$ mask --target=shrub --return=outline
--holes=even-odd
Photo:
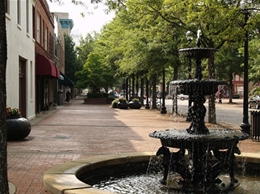
[[[108,95],[108,98],[113,99],[115,99],[115,97],[111,95]]]
[[[125,99],[127,98],[121,97],[119,99],[120,102],[124,102],[128,103],[129,102]]]
[[[251,97],[255,96],[260,95],[260,87],[258,86],[256,87],[249,92],[249,96]]]
[[[111,106],[113,108],[118,108],[117,103],[118,105],[119,99],[120,98],[116,98],[116,99],[112,101]]]
[[[139,102],[141,101],[137,98],[133,98],[132,101],[133,102]]]

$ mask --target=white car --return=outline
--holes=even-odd
[[[188,99],[189,99],[189,95],[182,94],[178,94],[180,95],[177,95],[177,98],[183,101],[183,100]]]

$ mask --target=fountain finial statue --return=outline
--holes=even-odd
[[[201,44],[201,40],[202,32],[199,28],[197,32],[197,37],[196,44],[199,48]]]

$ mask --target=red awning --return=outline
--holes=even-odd
[[[37,53],[36,60],[36,75],[40,75],[49,77],[60,78],[60,73],[56,66],[47,58],[45,56],[38,54]]]

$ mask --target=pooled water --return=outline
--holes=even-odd
[[[119,178],[111,178],[108,180],[104,180],[97,184],[93,185],[93,187],[118,193],[123,194],[127,194],[131,193],[136,194],[165,194],[169,193],[174,194],[180,194],[184,192],[182,192],[170,189],[167,189],[167,187],[160,184],[159,181],[162,177],[161,173],[156,174],[149,174],[135,175]],[[256,175],[245,175],[247,176],[240,175],[235,176],[239,181],[240,185],[233,190],[224,193],[231,194],[252,194],[259,193],[260,187],[259,183],[260,177]],[[220,177],[228,182],[229,182],[229,176],[223,175]],[[189,194],[193,194],[190,191]],[[211,194],[213,192],[207,192]]]
[[[159,181],[162,175],[142,174],[144,175],[134,175],[121,178],[111,178],[108,180],[101,181],[100,183],[92,186],[103,190],[108,190],[114,192],[125,194],[133,193],[136,194],[155,194],[163,193],[160,189],[161,185],[160,185]]]

